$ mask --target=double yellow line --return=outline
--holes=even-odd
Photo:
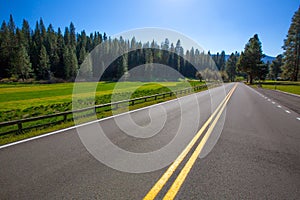
[[[207,131],[187,162],[181,171],[164,197],[164,200],[174,199],[179,190],[199,155],[212,132],[217,122],[221,116],[229,100],[237,86],[237,83],[230,91],[223,101],[220,104],[214,112],[204,124],[198,132],[183,151],[161,177],[147,194],[144,198],[144,200],[150,200],[154,199],[164,186],[180,164],[207,128],[209,126]]]

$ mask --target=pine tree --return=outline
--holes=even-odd
[[[107,40],[107,36],[105,32],[104,31],[103,40],[104,41],[106,41]]]
[[[71,21],[70,25],[70,29],[69,27],[70,31],[70,45],[75,47],[76,45],[76,38],[75,27],[73,23]]]
[[[52,24],[50,24],[47,29],[47,33],[45,42],[45,46],[47,53],[49,57],[50,67],[50,78],[51,78],[56,75],[55,74],[57,67],[59,64],[60,60],[58,52],[57,37],[57,36],[53,28]]]
[[[40,79],[45,80],[49,80],[50,76],[50,64],[49,57],[47,53],[46,49],[44,45],[42,45],[39,55],[38,67],[37,72],[37,78]]]
[[[15,59],[17,59],[17,56],[16,56],[19,52],[19,46],[18,41],[16,37],[16,28],[12,15],[10,15],[9,21],[7,26],[8,28],[8,45],[7,43],[8,51],[8,59],[9,63],[8,68],[9,66],[9,71],[14,71],[13,68],[14,68],[13,64],[19,62]],[[12,73],[9,74],[12,75]],[[18,33],[19,35],[19,30]]]
[[[75,50],[74,48],[68,45],[69,46],[65,46],[63,52],[64,73],[64,77],[62,77],[66,80],[74,80],[77,73],[78,63]]]
[[[86,47],[82,47],[80,50],[79,54],[78,63],[80,66],[82,64],[87,54],[85,48]]]
[[[287,37],[284,41],[284,45],[283,47],[284,51],[284,55],[283,62],[284,60],[283,72],[283,76],[293,81],[297,81],[299,77],[300,56],[300,6],[293,16],[291,24],[289,28]]]
[[[175,62],[176,68],[176,69],[178,72],[182,72],[181,69],[182,71],[183,61],[183,57],[184,51],[181,45],[181,41],[179,39],[176,44],[175,50],[176,54],[175,57],[177,58]]]
[[[45,45],[45,43],[47,35],[45,26],[43,21],[41,17],[40,19],[39,25],[40,33],[40,46]]]
[[[63,68],[63,76],[62,78],[66,80],[70,78],[69,73],[70,75],[70,69],[72,64],[70,63],[72,62],[70,58],[70,54],[68,46],[65,46],[63,50],[63,63],[64,67]]]
[[[76,77],[78,69],[78,59],[77,59],[75,47],[72,47],[70,50],[70,57],[71,61],[70,74],[69,74],[71,82],[72,81],[74,81]]]
[[[27,52],[26,48],[21,44],[20,45],[14,53],[11,63],[11,75],[12,75],[17,78],[21,78],[24,82],[24,80],[29,78],[32,71],[31,66],[30,59]]]
[[[0,33],[0,55],[0,78],[7,78],[9,77],[10,59],[11,52],[10,41],[10,36],[9,31],[7,25],[5,21],[2,22]]]
[[[235,55],[233,52],[230,56],[226,63],[226,71],[229,77],[229,79],[231,82],[235,81],[235,77],[237,72],[236,71],[237,67],[238,55],[236,51]]]
[[[32,41],[30,46],[30,50],[29,53],[32,65],[32,66],[35,76],[36,74],[38,78],[38,68],[39,56],[42,43],[41,40],[41,35],[40,30],[39,23],[37,20],[36,23],[34,31],[32,37]]]
[[[225,69],[226,62],[225,57],[225,51],[222,51],[220,55],[219,62],[219,67],[220,71],[224,71]]]
[[[60,78],[64,79],[65,77],[64,60],[64,53],[65,47],[64,38],[63,36],[60,28],[58,28],[57,37],[57,50],[56,48],[55,53],[58,59],[58,62],[52,67],[54,68],[53,70],[54,76]]]
[[[261,67],[262,69],[262,63],[261,59],[263,58],[261,43],[259,39],[257,34],[255,34],[249,41],[245,46],[245,48],[240,57],[238,61],[238,67],[240,71],[247,73],[248,77],[247,79],[250,83],[251,84],[253,83],[253,79],[256,77],[262,76],[261,71],[262,73]]]
[[[176,70],[175,59],[175,49],[173,44],[172,42],[169,50],[170,53],[168,62],[168,66],[169,66]],[[176,63],[177,65],[177,62]]]
[[[14,34],[16,29],[16,27],[12,16],[11,14],[9,20],[8,25],[8,29],[10,34]]]
[[[70,43],[70,32],[68,27],[65,27],[64,40],[65,45],[70,45],[71,41]]]
[[[87,54],[87,47],[86,49],[87,41],[87,37],[85,31],[82,31],[80,35],[78,35],[78,39],[77,43],[76,54],[78,58],[78,63],[80,66],[83,62]]]
[[[22,28],[22,33],[24,38],[24,42],[23,44],[26,49],[26,50],[28,53],[30,49],[31,39],[31,34],[30,27],[28,21],[24,19],[23,21]]]
[[[282,71],[281,68],[283,64],[283,57],[281,54],[277,56],[275,60],[273,60],[270,66],[270,76],[271,78],[276,80],[279,75]]]

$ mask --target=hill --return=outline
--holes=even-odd
[[[269,61],[270,63],[276,58],[271,56],[266,55],[265,56],[262,60],[265,64],[266,63]],[[225,60],[227,61],[229,59],[230,55],[225,55]]]
[[[277,58],[274,57],[270,57],[272,56],[264,55],[266,56],[262,59],[264,63],[268,63],[266,62],[273,63],[271,62]]]

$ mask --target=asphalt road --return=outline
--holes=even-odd
[[[298,94],[298,97],[290,94],[284,93],[280,91],[276,90],[265,89],[261,88],[257,88],[256,90],[262,94],[279,102],[283,105],[296,112],[299,114],[300,114],[300,98]]]
[[[176,197],[178,199],[297,199],[300,195],[300,115],[286,107],[279,102],[269,98],[244,85],[239,83],[228,103],[227,108],[218,123],[216,131],[221,130],[221,136],[212,150],[206,157],[197,159]],[[132,173],[119,171],[111,168],[96,159],[90,154],[82,143],[75,129],[70,129],[60,133],[0,149],[0,199],[142,199],[166,170],[167,167],[157,170],[144,173]],[[149,138],[136,138],[128,135],[116,125],[115,117],[98,122],[112,143],[121,148],[131,152],[144,153],[156,151],[173,142],[177,147],[168,155],[163,154],[153,166],[140,164],[136,169],[145,168],[150,169],[166,162],[171,162],[184,148],[202,126],[211,113],[211,108],[215,109],[225,96],[223,88],[214,88],[210,93],[204,92],[154,107],[154,114],[147,109],[143,109],[129,114],[136,124],[145,127],[153,122],[153,129],[159,128],[161,120],[152,120],[163,116],[167,116],[163,127],[158,134]],[[180,166],[156,198],[162,198],[182,168]],[[120,165],[131,166],[129,160],[121,157],[112,157],[112,161],[118,160]],[[95,123],[87,126],[79,127],[80,131],[88,131]],[[101,149],[109,155],[108,147],[104,145]],[[232,88],[233,84],[225,85],[227,92]],[[122,115],[117,118],[121,120],[127,115]],[[173,141],[176,136],[179,140]],[[160,113],[163,109],[165,114]]]

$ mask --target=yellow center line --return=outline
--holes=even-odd
[[[150,200],[154,199],[161,190],[166,183],[180,164],[194,145],[209,125],[218,112],[226,101],[230,97],[237,85],[235,85],[230,91],[214,112],[204,124],[195,136],[190,142],[184,150],[177,158],[167,170],[156,183],[147,194],[144,198],[144,200]]]
[[[174,182],[171,187],[166,194],[164,198],[164,200],[174,199],[180,188],[185,180],[187,176],[194,164],[202,150],[212,132],[222,114],[233,92],[232,92],[228,98],[227,98],[220,111],[209,128],[190,158],[183,168]],[[235,89],[237,85],[235,85],[233,89],[235,90]]]

